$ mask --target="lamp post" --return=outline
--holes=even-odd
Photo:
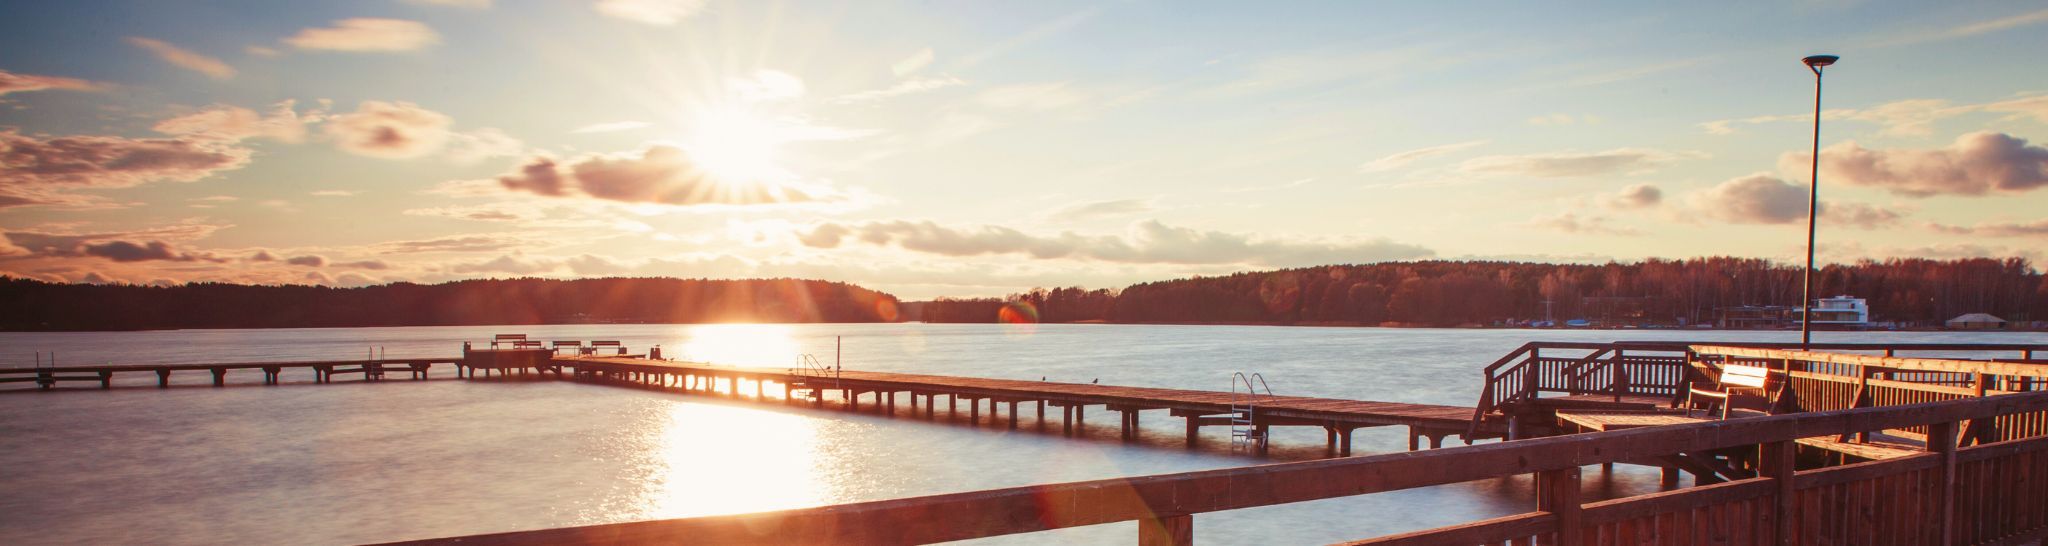
[[[1811,313],[1815,249],[1815,239],[1817,215],[1818,161],[1821,114],[1821,88],[1823,68],[1838,61],[1840,57],[1833,55],[1813,55],[1801,59],[1815,75],[1815,90],[1812,155],[1812,169],[1810,174],[1808,227],[1804,276],[1801,309],[1801,350],[1809,349],[1811,337]]]

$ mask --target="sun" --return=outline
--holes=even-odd
[[[727,106],[698,111],[690,120],[690,128],[684,143],[691,150],[693,160],[715,180],[729,184],[766,182],[779,178],[785,173],[777,164],[778,148],[789,140],[786,127],[774,119],[742,107]]]

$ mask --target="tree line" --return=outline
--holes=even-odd
[[[848,283],[792,279],[727,280],[650,278],[466,280],[432,285],[401,283],[355,288],[292,285],[262,286],[210,283],[162,286],[64,284],[0,276],[0,301],[8,302],[0,316],[0,329],[18,331],[397,326],[589,323],[823,322],[885,322],[899,320],[897,298]]]
[[[1323,266],[1141,283],[1116,291],[1074,288],[1038,289],[1002,298],[946,299],[921,304],[918,318],[928,322],[994,322],[1029,316],[1043,322],[1101,321],[1137,323],[1378,324],[1437,326],[1517,324],[1546,319],[1586,319],[1599,324],[1666,325],[1713,324],[1724,309],[1742,306],[1799,306],[1803,267],[1750,258],[1711,257],[1680,260],[1652,259],[1634,263],[1566,264],[1478,261],[1432,261]],[[1901,259],[1829,265],[1815,272],[1815,298],[1844,294],[1867,299],[1873,321],[1932,326],[1964,313],[1985,312],[2016,322],[2048,319],[2048,279],[2023,259],[1966,258],[1949,260]]]

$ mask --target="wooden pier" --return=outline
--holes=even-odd
[[[405,373],[412,379],[426,379],[430,368],[436,364],[458,364],[460,359],[438,358],[401,358],[393,359],[175,364],[100,365],[24,368],[0,368],[0,383],[19,382],[32,382],[45,389],[52,388],[59,382],[72,381],[98,382],[101,388],[111,388],[113,375],[118,374],[151,373],[157,377],[160,389],[170,387],[169,379],[174,372],[204,371],[211,373],[213,386],[224,386],[229,371],[260,370],[265,384],[277,384],[284,369],[306,369],[314,372],[317,383],[331,382],[336,375],[361,374],[366,381],[384,380],[387,374]]]
[[[932,419],[941,397],[952,412],[964,401],[971,421],[979,423],[981,407],[987,406],[990,420],[996,420],[1007,405],[1008,428],[1017,428],[1023,405],[1029,405],[1042,423],[1049,411],[1058,411],[1063,432],[1072,435],[1085,424],[1087,407],[1098,406],[1119,414],[1121,435],[1128,440],[1136,435],[1143,411],[1162,410],[1186,420],[1186,443],[1194,446],[1201,426],[1230,426],[1235,406],[1251,405],[1253,425],[1264,431],[1275,426],[1304,426],[1325,428],[1328,448],[1340,455],[1350,455],[1354,429],[1384,426],[1408,426],[1413,450],[1421,438],[1428,438],[1432,447],[1440,447],[1445,437],[1484,438],[1499,437],[1506,429],[1495,422],[1471,429],[1470,407],[1287,396],[1251,395],[1212,391],[843,370],[820,376],[797,369],[742,368],[690,362],[611,357],[557,357],[551,364],[559,369],[572,369],[578,377],[602,377],[699,390],[717,390],[722,380],[727,394],[740,394],[751,381],[755,397],[764,397],[765,384],[779,383],[783,401],[804,399],[796,391],[806,391],[811,401],[820,402],[832,391],[850,408],[859,410],[864,396],[873,410],[890,414],[902,408],[898,395],[907,396],[908,410]],[[1263,452],[1269,444],[1262,442],[1255,447]]]

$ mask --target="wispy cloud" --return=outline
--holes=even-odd
[[[1957,104],[1944,99],[1911,99],[1895,101],[1864,109],[1842,108],[1822,111],[1822,119],[1828,121],[1853,121],[1877,124],[1881,127],[1880,134],[1888,136],[1926,136],[1933,133],[1933,123],[1971,113],[2004,113],[2013,118],[2028,117],[2048,124],[2048,95],[2031,95],[2005,100],[1974,104]],[[1715,120],[1697,124],[1709,134],[1724,135],[1737,134],[1739,126],[1786,122],[1810,123],[1813,117],[1811,113],[1754,116],[1746,118]]]
[[[573,134],[583,134],[625,131],[640,129],[651,126],[649,122],[639,121],[620,121],[591,124],[569,131]]]
[[[1414,149],[1396,153],[1366,163],[1360,167],[1360,172],[1382,172],[1397,169],[1421,160],[1455,153],[1479,147],[1491,142],[1483,139]]]
[[[594,8],[603,15],[624,20],[655,26],[672,26],[702,11],[706,4],[705,0],[598,0]]]
[[[130,37],[126,40],[131,44],[144,49],[166,62],[179,67],[199,72],[215,79],[227,79],[236,75],[236,70],[219,59],[190,51],[159,40],[141,37]]]
[[[935,53],[932,48],[926,47],[892,64],[892,72],[899,77],[908,75],[923,69],[935,60]]]
[[[949,256],[1023,254],[1038,259],[1080,259],[1120,263],[1161,264],[1246,264],[1284,267],[1338,263],[1360,263],[1432,257],[1435,253],[1427,248],[1380,239],[1362,240],[1307,240],[1193,229],[1168,225],[1152,220],[1132,223],[1125,235],[1083,235],[1070,232],[1052,236],[1034,235],[1003,226],[951,227],[928,221],[885,221],[854,224],[822,223],[798,235],[803,244],[817,248],[836,248],[849,240],[879,246],[893,245],[910,251]]]
[[[105,89],[106,85],[81,79],[53,76],[21,74],[0,70],[0,97],[10,93],[46,90],[62,90],[95,91]]]
[[[905,95],[922,93],[967,84],[964,80],[951,76],[939,76],[906,80],[886,88],[847,94],[832,99],[833,103],[848,104],[867,102]]]
[[[1597,152],[1561,152],[1537,154],[1484,156],[1467,160],[1459,165],[1459,170],[1467,173],[1527,176],[1545,178],[1568,178],[1649,172],[1665,164],[1685,158],[1697,158],[1705,155],[1694,152],[1670,152],[1652,149],[1634,148],[1620,148]]]
[[[1102,201],[1075,203],[1049,211],[1046,215],[1047,220],[1062,222],[1071,222],[1122,216],[1154,211],[1156,207],[1151,199],[1120,199]]]
[[[1871,47],[1879,47],[1900,46],[1959,39],[2045,23],[2048,23],[2048,9],[2008,16],[1940,29],[1884,36],[1872,40]]]
[[[332,26],[323,28],[306,28],[282,41],[287,44],[305,50],[356,52],[397,52],[417,50],[439,43],[440,36],[428,25],[416,21],[381,18],[351,18],[334,21]]]

